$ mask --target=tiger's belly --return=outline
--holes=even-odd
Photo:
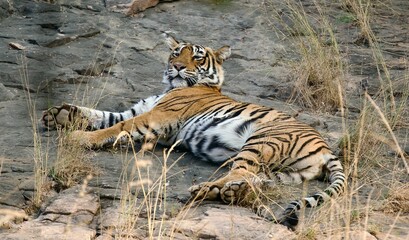
[[[209,116],[199,116],[189,120],[182,127],[175,141],[180,139],[182,146],[191,151],[194,155],[199,157],[203,160],[219,163],[226,161],[231,157],[237,154],[250,136],[254,131],[254,123],[239,116],[231,118],[228,116],[218,116],[211,115]]]

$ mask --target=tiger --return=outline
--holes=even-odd
[[[166,35],[164,40],[171,50],[163,76],[163,81],[167,86],[165,92],[159,95],[149,97],[138,102],[128,110],[121,112],[104,111],[68,104],[52,107],[44,112],[41,120],[44,127],[52,129],[69,125],[76,119],[86,119],[88,130],[76,130],[71,133],[71,138],[79,140],[84,146],[97,148],[112,144],[120,133],[125,131],[133,140],[152,142],[159,141],[163,144],[170,146],[176,143],[189,151],[197,158],[219,164],[230,163],[230,168],[225,174],[213,181],[204,182],[190,187],[191,197],[197,200],[220,200],[225,203],[238,203],[250,189],[251,178],[255,182],[270,181],[287,184],[297,184],[316,178],[328,172],[329,186],[320,192],[297,200],[291,201],[275,221],[293,229],[298,225],[297,212],[303,207],[311,208],[316,207],[332,197],[337,197],[343,193],[347,183],[342,164],[336,155],[332,152],[320,133],[310,126],[285,113],[272,108],[251,103],[239,102],[221,93],[224,77],[223,62],[231,56],[231,49],[228,45],[214,50],[209,47],[178,40],[172,36]]]

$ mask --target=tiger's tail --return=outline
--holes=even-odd
[[[327,157],[325,165],[329,171],[329,177],[330,185],[324,191],[316,193],[312,195],[299,200],[297,200],[290,202],[283,212],[283,217],[277,222],[288,227],[293,230],[298,223],[298,218],[296,212],[305,207],[308,208],[313,208],[319,206],[332,197],[336,197],[343,193],[346,186],[346,178],[341,163],[337,157],[331,154]]]

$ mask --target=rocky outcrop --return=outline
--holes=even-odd
[[[0,239],[108,239],[130,236],[141,239],[158,237],[182,239],[202,238],[213,239],[290,239],[295,235],[283,227],[261,219],[248,209],[205,202],[184,214],[184,205],[189,197],[188,187],[220,175],[224,170],[176,149],[167,160],[167,179],[163,179],[164,168],[163,149],[159,145],[152,154],[138,155],[137,159],[148,159],[152,164],[141,172],[141,177],[160,184],[149,185],[146,193],[138,189],[129,189],[129,182],[141,180],[135,176],[133,153],[123,151],[88,151],[91,161],[101,169],[101,173],[83,186],[49,194],[41,208],[30,216],[23,211],[30,207],[37,188],[35,181],[35,170],[42,166],[43,177],[52,176],[58,154],[59,133],[37,131],[36,119],[40,118],[41,111],[64,102],[84,105],[106,110],[124,110],[140,99],[161,93],[164,88],[161,84],[162,74],[169,51],[160,37],[166,31],[182,39],[217,48],[226,45],[232,46],[232,57],[224,63],[226,71],[224,93],[238,100],[256,103],[286,111],[317,128],[334,148],[343,135],[342,118],[335,114],[311,112],[287,101],[291,96],[293,87],[293,66],[297,61],[291,37],[284,39],[277,31],[276,20],[271,17],[273,12],[283,14],[282,1],[237,0],[233,1],[192,1],[188,0],[170,1],[146,1],[153,8],[135,5],[135,9],[145,11],[132,17],[116,12],[130,9],[120,5],[132,2],[127,0],[59,0],[52,4],[47,1],[0,1],[0,224]],[[349,123],[353,124],[359,114],[360,98],[358,89],[362,79],[369,79],[369,93],[374,94],[380,90],[378,66],[371,61],[373,54],[367,46],[355,44],[359,31],[355,22],[342,22],[351,14],[332,2],[329,7],[337,25],[335,34],[339,39],[340,49],[351,69],[345,80],[348,97],[347,108],[351,110]],[[382,42],[385,46],[386,64],[391,67],[390,73],[397,87],[396,97],[407,95],[407,35],[408,17],[406,12],[398,9],[408,9],[408,0],[392,0],[399,8],[392,14],[385,10],[381,11],[386,17],[376,21],[376,32],[382,35]],[[372,214],[368,216],[369,222],[384,220],[376,235],[386,239],[398,236],[407,236],[407,215],[400,219],[382,213],[381,217]],[[125,200],[133,200],[144,207],[134,212],[129,212]],[[351,237],[372,239],[365,231],[352,232]],[[302,1],[310,14],[316,12],[311,1]],[[157,207],[146,208],[146,199],[155,199]],[[361,189],[369,189],[373,186],[364,185]],[[336,239],[329,234],[322,238]],[[389,226],[398,226],[390,231]],[[363,203],[369,201],[366,195]]]

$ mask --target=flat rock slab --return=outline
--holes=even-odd
[[[0,204],[22,208],[25,204],[25,200],[21,192],[19,191],[18,186],[19,182],[15,179],[9,178],[4,175],[0,177]]]
[[[69,192],[65,191],[60,194],[49,206],[47,206],[43,214],[55,213],[60,214],[70,214],[82,211],[88,212],[94,214],[96,214],[100,206],[97,195],[92,195],[75,191],[73,192],[71,188]]]
[[[282,225],[274,224],[256,216],[254,213],[247,209],[238,207],[226,207],[225,209],[217,208],[209,208],[203,215],[190,219],[183,220],[175,223],[176,227],[175,231],[182,234],[187,237],[181,237],[180,239],[205,239],[264,239],[285,240],[297,238],[295,234]]]
[[[99,221],[99,225],[101,229],[111,229],[125,227],[123,226],[127,223],[126,222],[122,216],[121,218],[121,213],[123,209],[121,211],[121,207],[119,202],[115,202],[114,205],[105,209],[104,210],[98,220]]]
[[[66,224],[60,223],[54,223],[38,221],[35,220],[33,221],[24,222],[21,227],[17,232],[8,234],[0,234],[0,239],[7,240],[54,240],[58,239],[73,240],[91,239],[95,238],[96,234],[95,230],[86,227],[76,226],[71,226]]]

